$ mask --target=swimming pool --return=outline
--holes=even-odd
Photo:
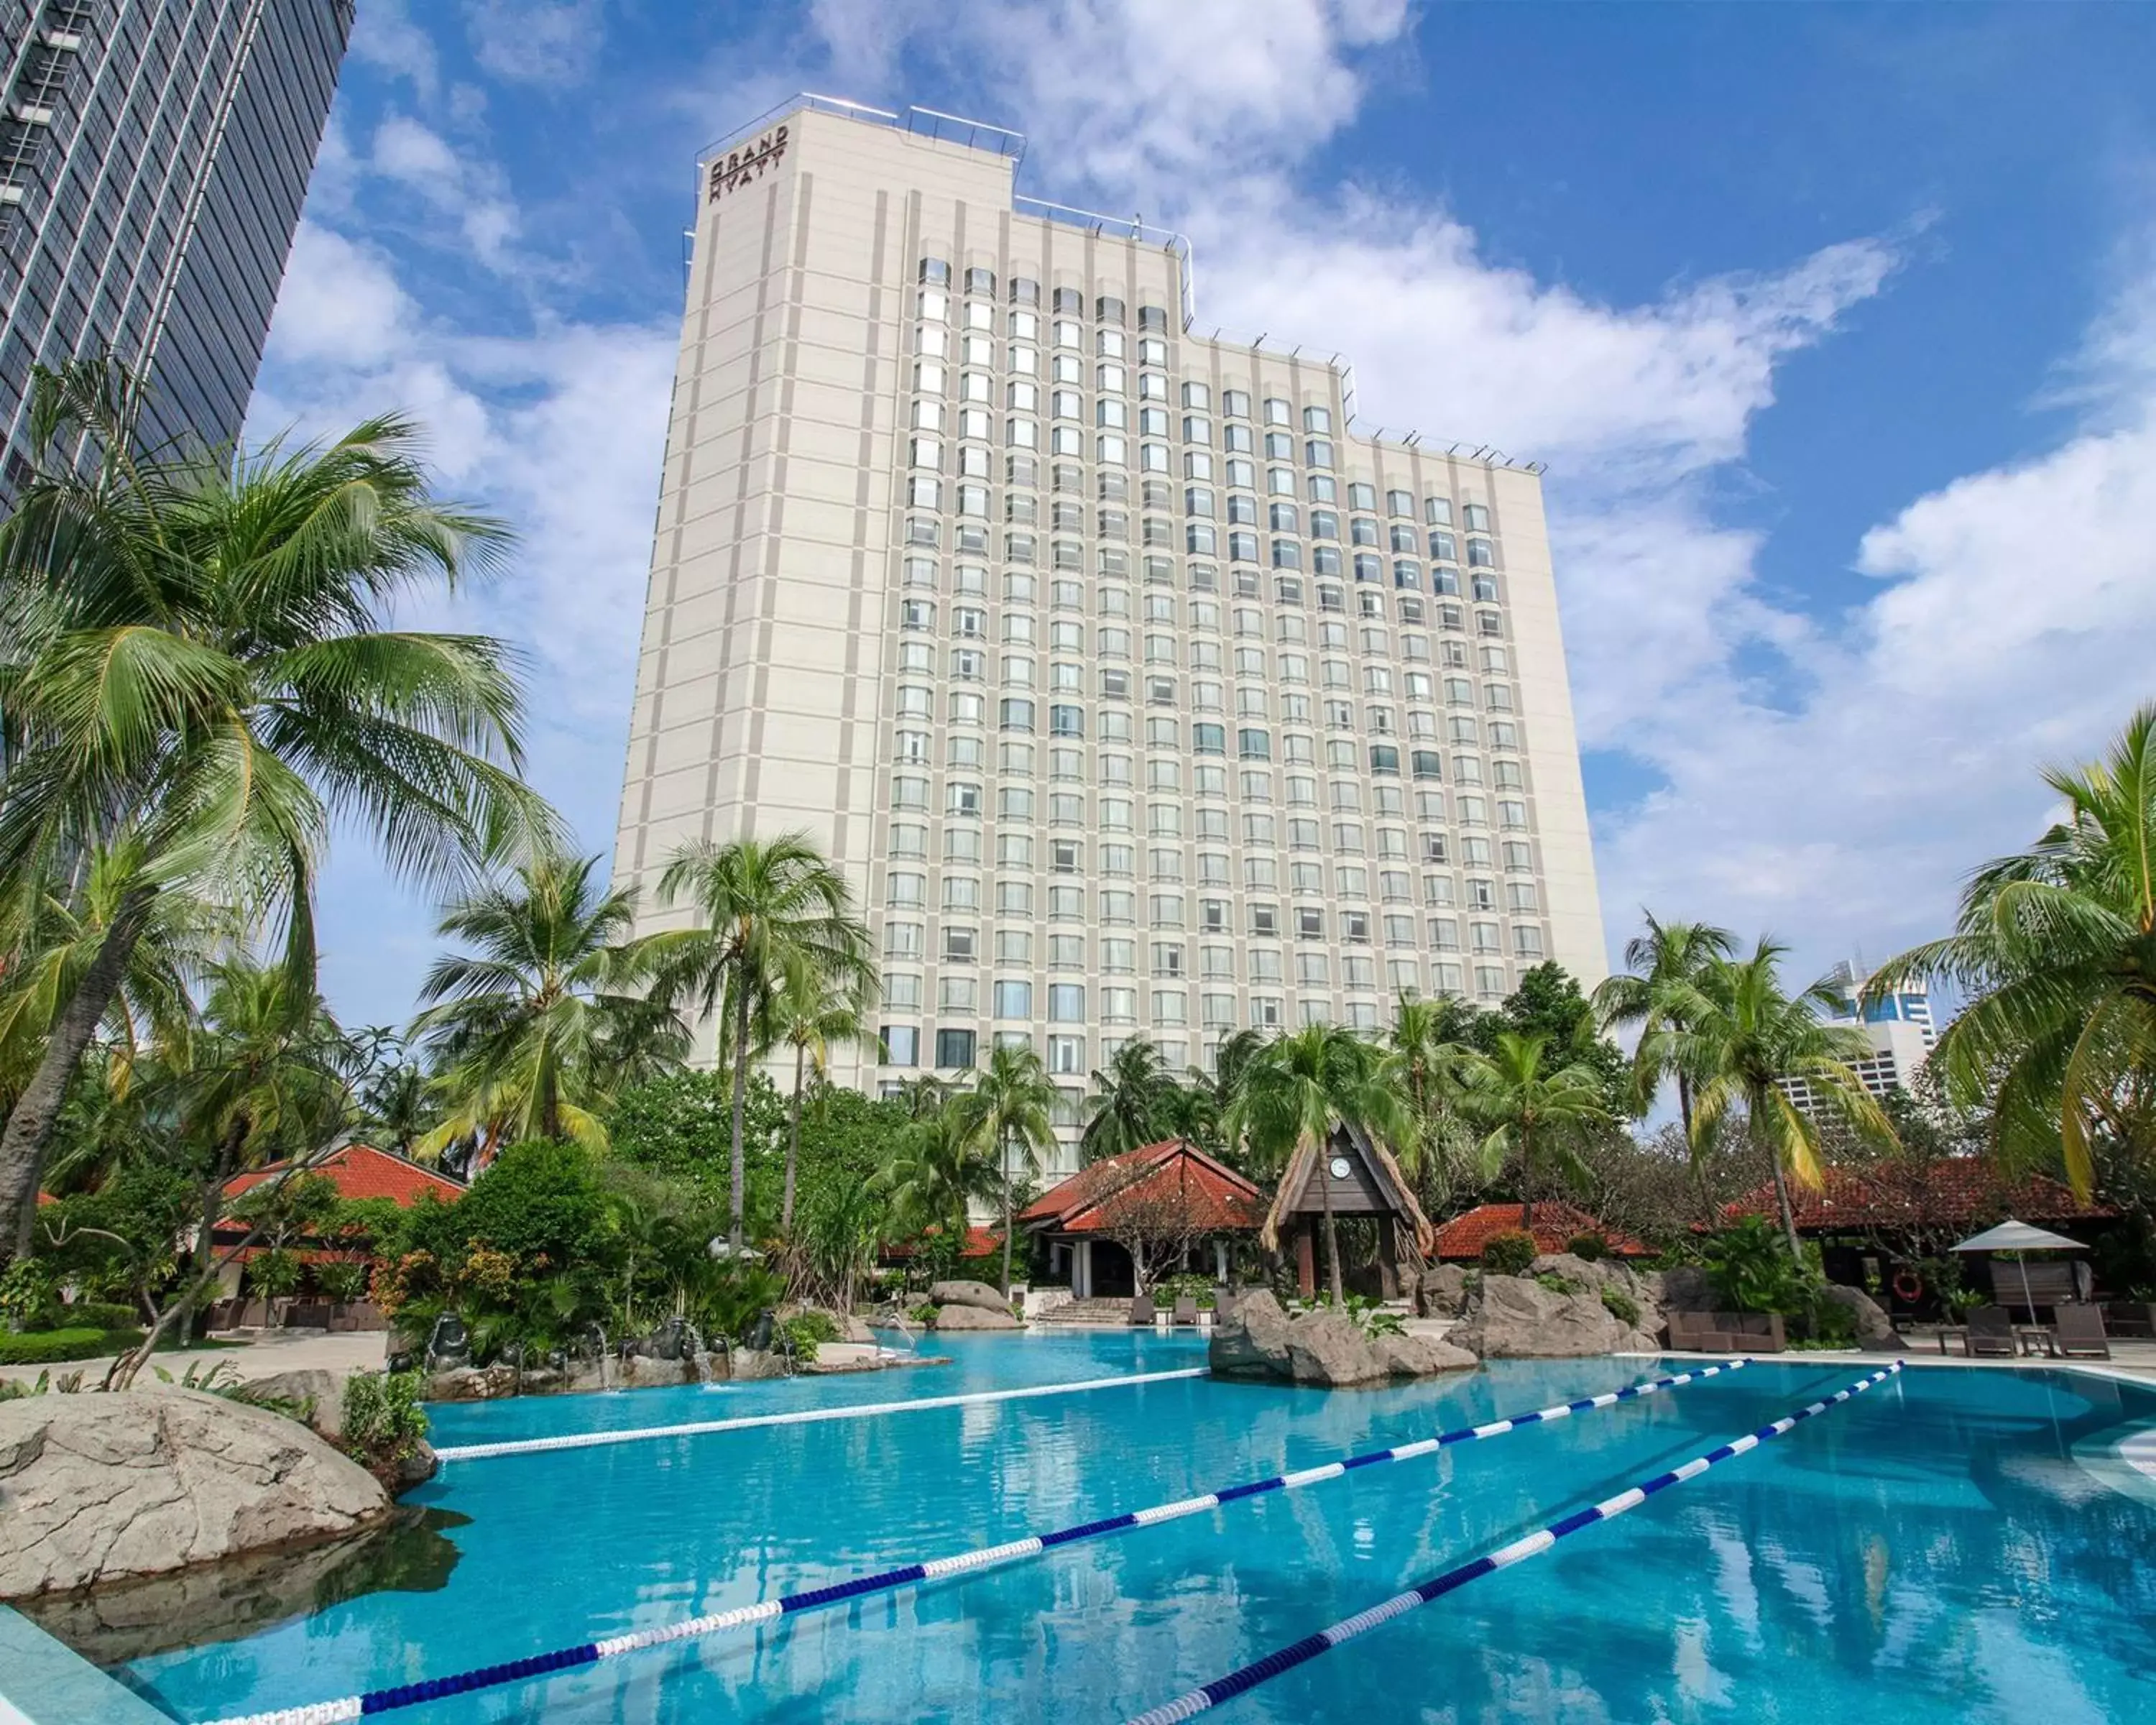
[[[2156,1503],[2117,1489],[2084,1460],[2156,1415],[2156,1394],[2082,1373],[1913,1370],[1760,1450],[1265,1686],[1219,1715],[1255,1721],[1500,1720],[2115,1721],[2148,1717],[2156,1667]],[[454,1464],[418,1498],[472,1519],[448,1531],[454,1567],[424,1568],[424,1590],[376,1590],[233,1640],[138,1660],[121,1674],[177,1719],[198,1722],[434,1676],[1171,1498],[1637,1381],[1649,1361],[1506,1362],[1466,1379],[1333,1394],[1200,1379]],[[710,1720],[1121,1720],[1860,1376],[1846,1358],[1773,1362],[1645,1401],[923,1587],[393,1715],[425,1725],[514,1719],[672,1725]],[[950,1339],[952,1365],[840,1378],[442,1409],[438,1438],[451,1444],[1056,1383],[1203,1363],[1192,1338],[1096,1332]]]

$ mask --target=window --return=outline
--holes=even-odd
[[[941,1069],[969,1068],[973,1065],[976,1034],[972,1029],[943,1029],[937,1030],[936,1040],[936,1065]]]
[[[997,981],[993,986],[993,1010],[995,1018],[1004,1019],[1030,1019],[1032,1014],[1032,983],[1025,981]]]
[[[1239,732],[1239,755],[1244,760],[1270,760],[1270,733],[1261,729],[1243,729]]]
[[[1328,408],[1319,406],[1306,406],[1302,411],[1303,430],[1309,433],[1329,434],[1332,429],[1331,415]]]
[[[919,1027],[908,1025],[885,1025],[880,1032],[883,1064],[912,1068],[919,1064]]]
[[[1086,1041],[1085,1037],[1063,1034],[1050,1036],[1047,1040],[1047,1069],[1052,1076],[1082,1075],[1086,1070]]]

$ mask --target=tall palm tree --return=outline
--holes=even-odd
[[[1165,1091],[1173,1083],[1156,1044],[1141,1036],[1123,1042],[1104,1067],[1091,1074],[1094,1091],[1086,1102],[1089,1116],[1080,1138],[1081,1158],[1088,1164],[1122,1154],[1157,1140],[1158,1119]]]
[[[1522,1228],[1530,1234],[1537,1157],[1549,1158],[1575,1173],[1581,1168],[1576,1142],[1584,1128],[1609,1121],[1600,1075],[1590,1065],[1565,1058],[1568,1050],[1542,1034],[1501,1030],[1488,1051],[1468,1050],[1462,1056],[1458,1067],[1459,1104],[1464,1115],[1487,1130],[1481,1147],[1485,1178],[1492,1177],[1510,1155],[1517,1154],[1521,1163]]]
[[[993,1197],[1000,1184],[991,1147],[978,1130],[977,1121],[963,1113],[954,1101],[910,1122],[891,1144],[888,1158],[873,1178],[873,1184],[887,1197],[894,1218],[913,1233],[931,1226],[941,1228],[963,1244],[969,1203]]]
[[[660,937],[632,937],[635,897],[630,891],[601,891],[594,878],[599,859],[567,857],[547,849],[523,863],[510,879],[488,884],[445,907],[437,932],[474,948],[439,957],[423,982],[413,1033],[439,1064],[438,1091],[448,1104],[446,1117],[416,1143],[421,1155],[438,1155],[449,1142],[476,1136],[485,1158],[502,1142],[529,1137],[572,1138],[598,1149],[608,1142],[600,1111],[622,1087],[677,1068],[690,1050],[690,1031],[667,1004],[644,992],[657,973]]]
[[[1399,1144],[1414,1130],[1414,1120],[1388,1073],[1381,1050],[1344,1027],[1317,1024],[1265,1045],[1249,1062],[1228,1119],[1227,1137],[1246,1145],[1254,1164],[1296,1177],[1327,1150],[1335,1129],[1345,1125],[1358,1128],[1384,1148]],[[1319,1181],[1332,1294],[1336,1303],[1345,1303],[1342,1271],[1329,1182]]]
[[[830,1048],[855,1041],[865,1034],[865,975],[833,979],[804,962],[789,963],[767,1011],[771,1040],[790,1046],[793,1053],[793,1073],[782,1200],[781,1230],[790,1235],[793,1226],[805,1081],[810,1069],[819,1076],[826,1071]]]
[[[1985,864],[1964,886],[1953,935],[1901,955],[1874,973],[1866,997],[1876,999],[1917,978],[1952,985],[1969,1003],[1941,1036],[1930,1060],[1950,1101],[1969,1108],[1990,1106],[1999,1152],[2012,1164],[2021,1166],[2058,1151],[2074,1190],[2087,1198],[2095,1183],[2094,1143],[2099,1135],[2141,1162],[2156,1150],[2156,704],[2138,709],[2100,762],[2045,772],[2045,783],[2066,803],[2066,814],[2025,851]]]
[[[1822,1022],[1818,1009],[1833,1006],[1835,997],[1821,983],[1792,999],[1783,988],[1779,966],[1787,947],[1763,937],[1749,958],[1709,960],[1694,983],[1676,985],[1672,1019],[1686,1028],[1667,1030],[1671,1062],[1694,1076],[1693,1153],[1733,1108],[1743,1108],[1751,1142],[1769,1158],[1785,1240],[1794,1259],[1801,1254],[1789,1188],[1792,1180],[1811,1189],[1821,1183],[1819,1122],[1792,1099],[1782,1081],[1802,1081],[1813,1100],[1866,1140],[1891,1147],[1897,1141],[1891,1123],[1849,1063],[1869,1055],[1870,1044],[1861,1030]]]
[[[993,1153],[1003,1214],[1003,1290],[1007,1295],[1011,1285],[1015,1214],[1014,1192],[1018,1168],[1029,1174],[1038,1172],[1040,1153],[1053,1143],[1053,1111],[1057,1095],[1038,1053],[1031,1048],[998,1045],[993,1048],[973,1089],[953,1105]]]
[[[865,990],[873,978],[868,932],[854,913],[850,889],[804,832],[790,832],[770,839],[744,838],[722,845],[696,841],[679,850],[662,873],[659,891],[662,906],[688,899],[701,917],[701,929],[666,937],[669,969],[660,988],[663,995],[690,1002],[706,1019],[722,1015],[721,1043],[732,1064],[731,1163],[731,1240],[737,1251],[743,1243],[745,1190],[744,1124],[753,1029],[758,1016],[792,966],[803,965],[842,984],[857,981]]]
[[[1434,1188],[1449,1198],[1458,1133],[1450,1102],[1472,1009],[1452,996],[1419,999],[1403,992],[1396,1004],[1394,1020],[1383,1041],[1389,1077],[1410,1110],[1414,1128],[1398,1148],[1403,1170],[1427,1195]]]
[[[1592,999],[1598,1024],[1605,1030],[1638,1026],[1641,1034],[1635,1056],[1635,1073],[1641,1106],[1650,1105],[1663,1081],[1674,1080],[1687,1146],[1697,1145],[1692,1128],[1692,1075],[1673,1060],[1671,1033],[1685,1030],[1681,1005],[1710,962],[1734,956],[1736,940],[1731,932],[1709,923],[1661,920],[1645,911],[1645,931],[1629,940],[1623,953],[1628,973],[1612,975],[1598,986]],[[1706,1221],[1712,1221],[1704,1160],[1695,1147],[1692,1158]]]
[[[28,903],[96,847],[139,843],[146,861],[54,1024],[42,1057],[0,1132],[0,1215],[11,1221],[33,1197],[64,1096],[163,892],[187,887],[284,927],[286,961],[304,988],[313,977],[313,881],[334,819],[369,829],[396,873],[430,884],[463,879],[487,848],[547,828],[544,806],[518,779],[521,697],[511,655],[490,638],[384,628],[388,608],[403,596],[459,586],[499,562],[509,536],[498,522],[434,499],[414,427],[395,415],[370,419],[328,445],[271,445],[251,457],[185,449],[149,460],[136,456],[144,385],[101,359],[35,373],[30,429],[33,468],[0,533],[0,748],[8,788],[0,805],[0,892]],[[85,444],[100,456],[85,469],[74,458]]]

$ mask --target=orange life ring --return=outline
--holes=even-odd
[[[1905,1268],[1895,1273],[1892,1284],[1893,1292],[1904,1301],[1912,1303],[1921,1297],[1924,1291],[1921,1278],[1912,1270]]]

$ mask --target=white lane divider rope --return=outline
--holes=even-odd
[[[1175,1725],[1228,1702],[1286,1671],[1486,1575],[1538,1554],[1583,1528],[1625,1514],[1653,1496],[1783,1435],[1797,1425],[1851,1399],[1902,1369],[1898,1361],[1850,1386],[1602,1502],[1574,1512],[1504,1547],[1468,1562],[1133,1718],[1128,1725]]]
[[[1741,1359],[1692,1370],[1365,1454],[1033,1536],[781,1595],[748,1605],[445,1676],[316,1703],[226,1719],[216,1725],[331,1725],[472,1691],[522,1681],[644,1649],[771,1621],[786,1615],[968,1573],[1087,1539],[1200,1513],[1239,1500],[1315,1484],[1371,1466],[1405,1460],[1627,1402],[1740,1369],[1750,1362]]]
[[[443,1462],[488,1459],[514,1455],[580,1449],[746,1430],[865,1419],[897,1414],[1077,1394],[1206,1376],[1209,1368],[1198,1367],[1012,1389],[740,1417],[661,1426],[583,1432],[543,1437],[440,1447],[435,1453]]]

